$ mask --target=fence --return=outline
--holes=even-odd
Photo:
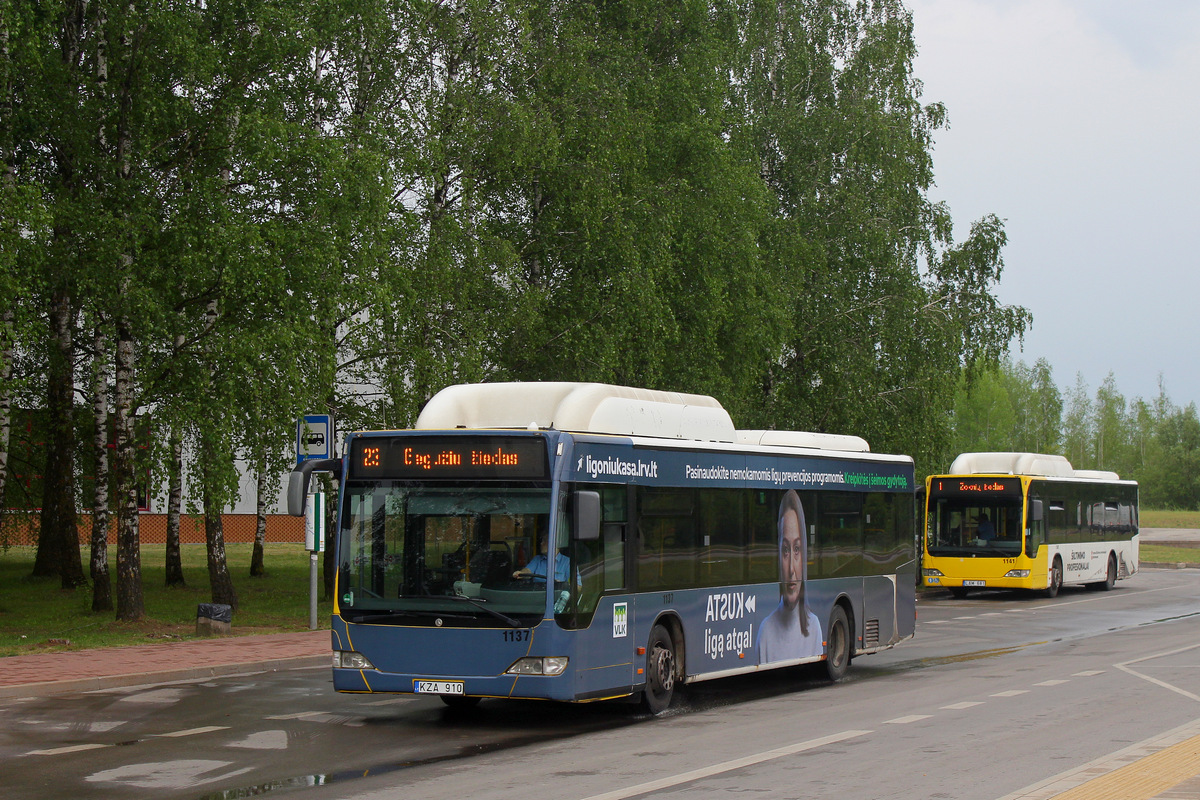
[[[0,546],[36,546],[40,529],[40,512],[5,510],[0,518]],[[305,543],[305,518],[279,514],[266,516],[266,542]],[[253,514],[223,514],[222,521],[225,541],[229,543],[247,543],[254,542],[257,516]],[[167,536],[167,515],[159,513],[139,513],[139,535],[141,544],[165,544]],[[205,543],[203,516],[180,515],[180,539],[183,544]],[[80,512],[77,517],[77,529],[81,546],[91,542],[92,516],[89,512]],[[116,520],[114,515],[110,520],[108,538],[110,546],[116,546]]]

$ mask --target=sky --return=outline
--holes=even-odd
[[[918,52],[914,72],[924,85],[923,101],[945,104],[950,126],[935,135],[935,180],[930,199],[947,202],[954,218],[956,242],[967,237],[972,222],[992,212],[1005,222],[1004,272],[996,292],[1002,302],[1029,308],[1034,324],[1013,356],[1030,364],[1045,357],[1065,397],[1081,375],[1092,396],[1110,373],[1126,400],[1156,398],[1160,379],[1175,406],[1200,401],[1200,182],[1200,1],[1184,0],[909,0]]]

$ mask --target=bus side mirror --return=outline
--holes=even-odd
[[[1039,522],[1043,520],[1043,501],[1039,499],[1031,499],[1029,507],[1029,519],[1034,522]]]
[[[573,501],[574,527],[576,540],[584,541],[595,541],[599,539],[601,511],[600,494],[595,491],[580,490],[575,492]]]
[[[315,471],[340,472],[342,465],[342,459],[314,459],[300,462],[290,474],[287,495],[288,514],[300,517],[305,516],[305,505],[311,473]]]

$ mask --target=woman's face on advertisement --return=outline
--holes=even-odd
[[[788,608],[795,607],[798,602],[803,580],[804,558],[799,521],[795,511],[789,510],[784,512],[781,520],[780,541],[780,576],[783,598]]]

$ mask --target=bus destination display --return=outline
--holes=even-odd
[[[547,461],[545,441],[540,437],[454,436],[407,437],[365,437],[356,439],[352,447],[350,470],[352,477],[369,478],[385,477],[396,478],[444,479],[493,478],[534,479],[547,477]]]
[[[1021,483],[1019,478],[1002,478],[967,476],[956,476],[954,477],[935,477],[932,482],[932,492],[940,496],[968,496],[1014,494],[1018,496],[1021,492]]]

